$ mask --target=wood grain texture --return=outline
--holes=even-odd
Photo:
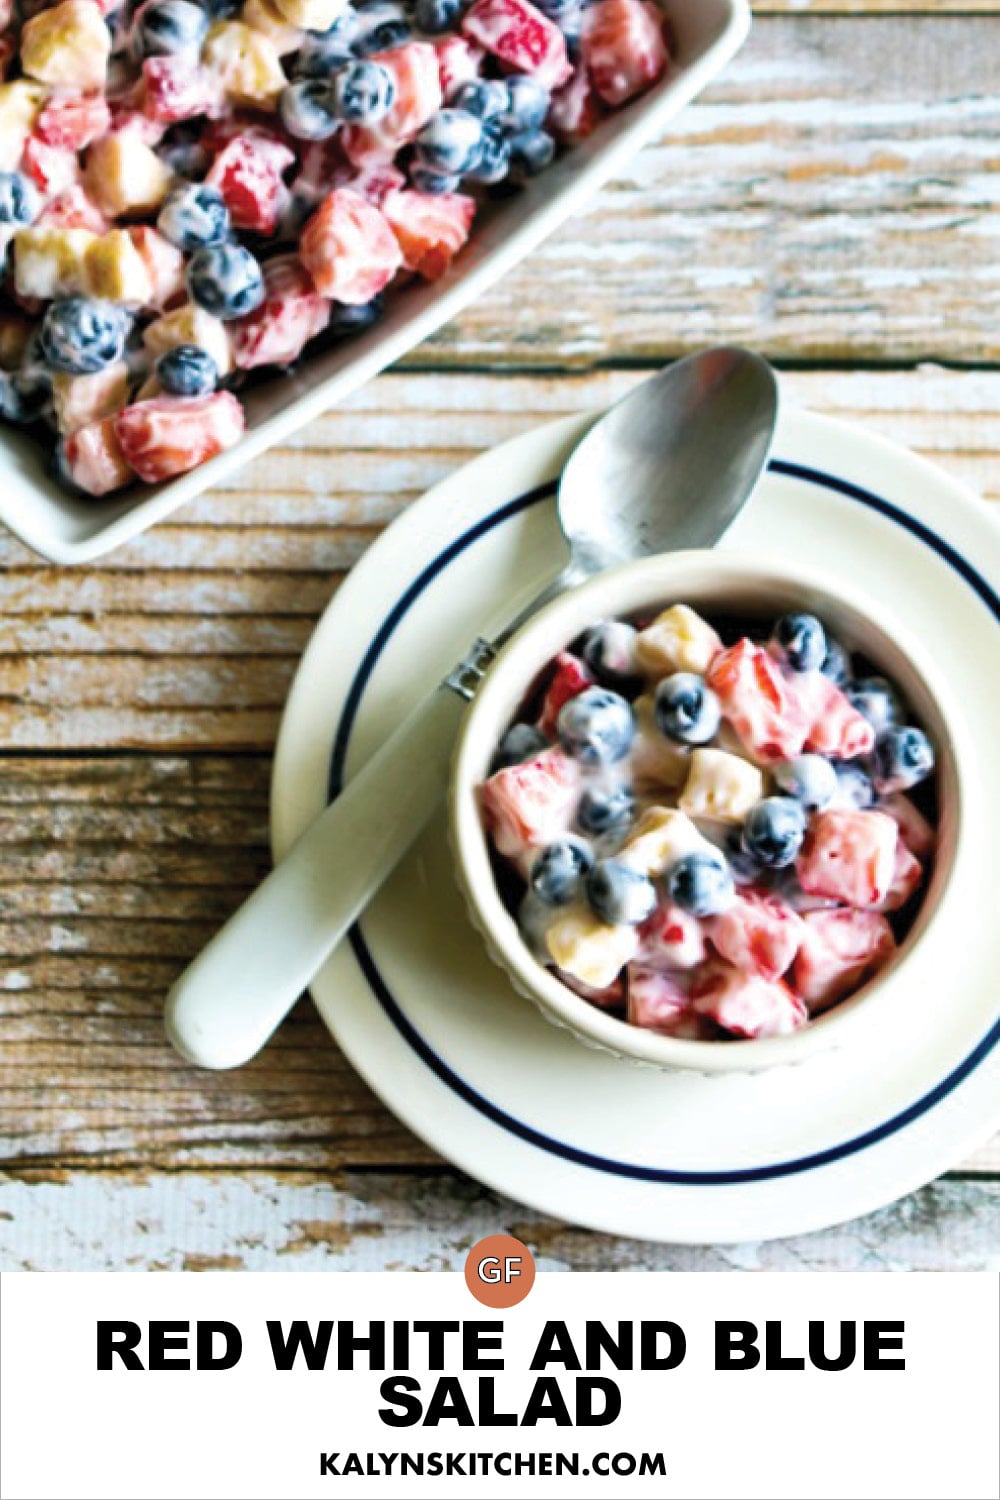
[[[176,975],[267,869],[266,824],[268,761],[263,757],[139,757],[0,761],[0,940],[8,962],[0,996],[4,1040],[0,1070],[0,1156],[11,1170],[61,1172],[69,1167],[165,1168],[220,1167],[323,1169],[426,1163],[435,1159],[380,1106],[333,1046],[308,1001],[299,1005],[268,1048],[248,1067],[231,1073],[208,1073],[183,1066],[162,1037],[162,999]],[[1000,1137],[964,1165],[966,1171],[1000,1169]]]
[[[386,524],[430,485],[485,448],[556,416],[601,405],[631,389],[641,371],[561,375],[387,374],[289,444],[247,465],[231,489],[213,491],[141,538],[89,567],[63,571],[43,564],[7,535],[0,543],[0,747],[25,751],[113,748],[267,750],[273,742],[284,697],[313,622],[346,569]],[[1000,498],[1000,373],[924,368],[906,372],[789,372],[784,379],[788,398],[863,424],[921,452],[991,499]]]
[[[174,975],[266,870],[269,758],[284,697],[313,624],[347,568],[414,497],[476,453],[543,420],[614,400],[661,359],[726,337],[753,344],[784,363],[787,395],[913,446],[994,502],[1000,499],[1000,148],[1000,93],[990,59],[1000,52],[1000,0],[761,0],[751,41],[724,76],[578,218],[396,370],[109,559],[75,570],[48,567],[7,535],[0,539],[0,1152],[0,1265],[43,1268],[344,1269],[458,1268],[470,1241],[503,1227],[528,1240],[544,1266],[584,1269],[995,1269],[1000,1136],[942,1181],[850,1226],[777,1244],[689,1250],[586,1234],[508,1203],[444,1168],[378,1104],[339,1054],[307,1002],[300,1004],[260,1059],[234,1075],[185,1069],[161,1039],[161,1000]]]
[[[1000,13],[1000,0],[751,0],[751,8],[756,17],[770,14],[811,15],[860,15],[879,16],[905,14],[958,15],[958,16]]]
[[[834,1229],[784,1240],[715,1247],[670,1246],[589,1233],[539,1215],[452,1173],[343,1173],[333,1180],[307,1182],[263,1173],[215,1175],[184,1173],[137,1182],[99,1174],[69,1174],[59,1183],[0,1182],[0,1263],[9,1269],[333,1271],[461,1271],[469,1246],[488,1234],[508,1231],[530,1245],[539,1270],[629,1271],[991,1270],[1000,1267],[995,1229],[1000,1205],[1000,1183],[940,1181],[890,1207]]]
[[[761,16],[748,43],[719,81],[670,125],[666,140],[645,150],[615,183],[493,290],[409,358],[412,366],[433,360],[473,364],[589,364],[613,351],[635,358],[676,352],[713,337],[748,342],[774,355],[796,359],[906,361],[935,356],[963,362],[995,360],[999,349],[997,143],[1000,108],[995,69],[983,65],[1000,50],[1000,23],[996,16],[806,16]]]

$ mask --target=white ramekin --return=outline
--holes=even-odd
[[[449,822],[457,875],[472,917],[494,960],[506,970],[517,990],[537,1003],[547,1018],[572,1030],[580,1040],[642,1063],[709,1074],[753,1072],[775,1065],[797,1063],[877,1027],[881,1035],[904,1022],[908,994],[919,981],[919,951],[930,928],[945,920],[960,883],[953,878],[963,859],[963,787],[972,784],[971,747],[962,736],[960,720],[927,650],[874,599],[866,599],[838,579],[782,565],[759,554],[705,550],[668,554],[614,569],[565,594],[538,614],[509,642],[490,667],[472,703],[456,747],[451,780]],[[748,1041],[699,1041],[674,1038],[627,1024],[576,995],[532,956],[498,891],[480,810],[479,791],[502,735],[514,719],[530,685],[553,656],[598,620],[647,612],[681,601],[708,615],[745,611],[767,620],[794,608],[812,610],[849,650],[862,652],[900,689],[916,718],[925,726],[937,749],[938,842],[932,877],[915,923],[891,963],[855,994],[791,1035]]]

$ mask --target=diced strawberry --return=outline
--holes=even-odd
[[[325,327],[330,318],[330,302],[318,293],[303,265],[294,255],[287,255],[266,263],[264,267],[265,300],[253,313],[230,324],[235,364],[240,368],[249,369],[268,364],[290,364],[299,357],[305,344]]]
[[[382,132],[382,124],[375,126],[348,125],[339,132],[338,141],[349,162],[360,171],[374,169],[392,164],[400,145],[398,141]]]
[[[381,123],[398,140],[410,140],[440,108],[443,102],[438,55],[432,43],[410,42],[400,47],[376,54],[376,60],[392,72],[395,85],[394,103]]]
[[[374,162],[391,160],[400,145],[412,139],[440,108],[443,101],[437,52],[431,43],[411,42],[403,46],[376,54],[374,58],[392,73],[395,87],[394,101],[388,113],[374,127],[351,126],[341,132],[341,140],[347,157],[357,166],[366,166]]]
[[[799,674],[793,679],[804,708],[807,704],[810,723],[804,746],[806,751],[842,759],[850,759],[870,753],[875,743],[875,732],[872,724],[857,711],[840,688],[820,672]]]
[[[484,812],[498,852],[510,858],[517,858],[527,850],[553,841],[569,827],[580,791],[580,765],[557,748],[550,748],[528,761],[495,772],[486,782],[482,790]]]
[[[334,188],[348,188],[380,208],[389,194],[406,186],[407,176],[390,160],[373,160],[359,167],[344,156],[338,137],[309,144],[303,152],[300,161],[300,170],[294,180],[294,193],[299,200],[316,205]]]
[[[133,90],[130,94],[128,100],[109,100],[112,133],[134,135],[146,145],[154,147],[161,141],[168,127],[165,122],[154,119],[142,111],[140,94]]]
[[[205,180],[219,189],[235,226],[268,235],[274,233],[288,196],[282,172],[295,161],[295,154],[281,142],[245,137],[236,137],[216,157]]]
[[[82,491],[93,496],[100,496],[122,487],[134,476],[117,435],[115,417],[108,417],[80,428],[66,439],[63,448],[63,461],[69,477]]]
[[[895,793],[880,802],[878,809],[894,819],[897,825],[901,841],[921,860],[928,858],[935,848],[936,836],[932,826],[912,801],[901,793]]]
[[[472,46],[465,38],[450,34],[435,39],[433,44],[438,58],[440,85],[445,102],[465,83],[471,81],[479,76],[484,53],[480,48]]]
[[[792,685],[767,653],[746,637],[734,645],[719,652],[710,665],[706,680],[719,697],[724,714],[751,755],[765,763],[790,759],[800,753],[809,727]]]
[[[547,89],[559,88],[571,76],[572,68],[568,60],[565,39],[559,28],[527,0],[476,0],[462,20],[462,32],[467,38],[493,55],[510,71],[531,74]]]
[[[278,145],[287,149],[293,144],[276,116],[246,110],[226,111],[217,118],[209,118],[200,132],[200,143],[206,152],[213,157],[221,152],[236,139],[245,139]]]
[[[566,144],[577,143],[591,134],[606,113],[606,109],[594,88],[587,69],[581,66],[576,69],[567,83],[552,95],[547,123],[548,128],[557,139]]]
[[[700,921],[684,909],[670,903],[658,907],[640,928],[642,961],[650,966],[678,970],[693,969],[705,961],[707,954],[705,929]]]
[[[79,181],[80,169],[76,152],[47,144],[36,135],[31,135],[26,142],[22,158],[22,169],[40,190],[47,195],[59,194],[69,189]]]
[[[401,266],[403,257],[395,233],[382,212],[350,189],[335,189],[324,200],[303,228],[300,245],[301,257],[319,293],[342,303],[356,305],[367,303],[385,287]]]
[[[462,247],[468,238],[476,208],[475,199],[459,193],[428,194],[412,190],[391,192],[384,200],[382,207],[402,251],[404,267],[431,281],[439,279],[447,270],[454,256]]]
[[[215,76],[195,64],[183,54],[148,57],[142,65],[142,110],[152,120],[169,124],[217,112],[223,107],[223,94]]]
[[[745,888],[726,911],[709,919],[707,923],[708,934],[718,953],[737,968],[757,973],[766,980],[777,980],[790,968],[801,940],[802,920],[787,903],[773,893]]]
[[[567,650],[557,654],[554,660],[552,676],[548,684],[538,720],[538,728],[550,739],[555,738],[558,715],[564,704],[594,684],[595,679],[587,664]]]
[[[155,229],[147,225],[128,226],[127,231],[147,270],[153,290],[149,304],[158,310],[162,310],[183,299],[186,294],[184,271],[185,264],[183,253]]]
[[[383,208],[389,196],[404,188],[407,180],[405,174],[392,163],[374,163],[361,170],[352,169],[349,178],[341,185],[348,186],[379,208]]]
[[[879,913],[836,908],[832,910],[809,912],[803,918],[804,932],[793,970],[793,981],[811,1013],[828,1007],[855,989],[895,951],[896,943],[888,921]]]
[[[245,421],[241,404],[230,392],[217,391],[210,395],[199,397],[160,396],[128,406],[115,417],[115,430],[126,459],[147,484],[161,481],[183,474],[235,444],[244,431]]]
[[[654,5],[645,5],[639,0],[600,0],[583,12],[582,55],[598,94],[610,107],[618,107],[647,89],[663,75],[667,68],[668,56],[663,34],[663,13]]]
[[[670,974],[632,962],[627,968],[627,1019],[630,1024],[673,1036],[698,1037],[704,1028],[701,1018],[692,1010],[690,996],[686,987],[677,974]]]
[[[109,228],[108,221],[80,183],[74,185],[50,199],[37,220],[39,226],[86,229],[97,234],[104,234]]]
[[[297,172],[292,181],[292,188],[298,201],[316,206],[332,188],[349,185],[351,178],[357,175],[356,170],[346,160],[338,134],[325,140],[301,143]]]
[[[808,1018],[806,1008],[799,996],[781,980],[768,980],[755,973],[749,973],[722,962],[706,964],[705,972],[697,977],[692,990],[692,1003],[697,1013],[710,1019],[724,1030],[738,1037],[753,1039],[789,1034],[802,1026]]]
[[[814,815],[796,861],[796,870],[800,884],[807,893],[832,899],[858,908],[875,906],[886,898],[893,880],[898,829],[891,818],[876,810],[827,810]]]
[[[888,912],[896,911],[904,907],[921,886],[924,873],[922,864],[900,837],[896,846],[894,871],[889,889],[882,901],[878,903],[878,910]]]
[[[50,94],[35,123],[35,134],[47,145],[76,152],[84,149],[110,128],[111,115],[107,102],[102,95],[89,93]]]
[[[556,968],[555,972],[563,983],[582,998],[602,1009],[614,1009],[623,1008],[626,1002],[625,983],[621,976],[605,989],[596,989],[562,970]]]

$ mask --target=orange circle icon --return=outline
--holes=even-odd
[[[472,1295],[481,1303],[492,1308],[503,1309],[515,1306],[526,1298],[532,1287],[535,1277],[535,1263],[530,1249],[515,1237],[504,1234],[495,1234],[480,1240],[469,1251],[465,1264],[465,1280]]]

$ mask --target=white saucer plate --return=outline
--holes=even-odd
[[[911,1191],[959,1161],[1000,1126],[1000,927],[988,914],[995,905],[995,835],[1000,823],[1000,786],[984,772],[1000,740],[1000,703],[992,687],[1000,676],[1000,532],[980,501],[923,460],[853,427],[794,410],[782,416],[770,470],[722,546],[766,551],[841,575],[928,639],[983,753],[981,785],[963,788],[973,830],[943,914],[924,939],[908,1025],[879,1045],[824,1054],[799,1067],[717,1079],[658,1073],[591,1050],[546,1022],[489,961],[457,893],[442,812],[311,987],[334,1039],[375,1092],[420,1138],[473,1177],[552,1216],[613,1233],[684,1243],[733,1242],[791,1235],[850,1219]],[[328,798],[462,654],[475,634],[497,625],[557,569],[561,548],[551,496],[566,453],[592,417],[554,423],[480,457],[414,504],[371,549],[342,586],[315,632],[290,695],[278,745],[272,800],[272,843],[279,858]]]

